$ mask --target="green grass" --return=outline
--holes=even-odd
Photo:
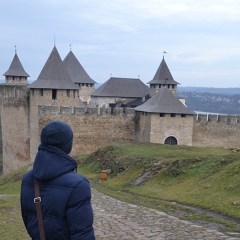
[[[22,240],[26,239],[30,239],[26,231],[22,220],[20,208],[20,189],[22,176],[26,173],[28,168],[26,167],[11,173],[5,176],[0,178],[0,239]]]
[[[159,205],[150,203],[159,201],[161,205],[166,204],[166,201],[172,201],[208,210],[240,220],[240,206],[233,205],[234,201],[240,200],[240,152],[231,149],[215,148],[203,148],[183,146],[176,146],[152,144],[137,144],[124,143],[120,144],[113,144],[99,150],[82,160],[81,164],[79,167],[79,172],[87,176],[98,190],[102,191],[109,195],[128,201],[135,203],[137,201],[147,203],[153,207],[159,209]],[[149,179],[136,186],[131,183],[150,169],[153,174]],[[105,169],[109,169],[112,171],[108,176],[108,181],[99,184],[100,172]],[[139,197],[144,198],[144,201],[140,201]],[[189,219],[195,214],[190,214]],[[228,229],[234,230],[234,227]],[[217,220],[221,222],[225,220]]]
[[[15,195],[14,196],[13,194],[8,196],[0,197],[0,239],[22,240],[26,239],[30,239],[25,229],[21,216],[19,198],[19,194]]]
[[[235,231],[240,232],[240,229],[224,219],[215,219],[204,214],[194,212],[183,207],[184,204],[195,207],[205,209],[231,217],[240,221],[240,206],[234,206],[232,202],[240,200],[240,152],[229,149],[217,148],[202,148],[183,146],[175,146],[152,144],[141,144],[121,143],[119,144],[113,144],[100,149],[90,155],[82,155],[72,156],[78,161],[78,172],[84,175],[90,180],[92,187],[106,194],[134,204],[141,205],[157,209],[173,215],[177,212],[182,212],[180,218],[194,221],[200,220],[217,222],[226,226],[225,231]],[[29,239],[21,219],[19,197],[21,180],[23,175],[28,171],[28,167],[25,167],[0,178],[0,195],[7,195],[4,197],[0,197],[0,239],[25,239]],[[134,181],[148,171],[152,173],[151,177],[137,186],[133,185]],[[99,182],[101,170],[107,170],[111,171],[106,182]],[[181,204],[171,204],[172,201]],[[11,237],[9,238],[9,233],[11,231]]]
[[[233,205],[233,201],[240,200],[240,152],[235,152],[229,149],[215,148],[202,148],[182,146],[175,146],[151,144],[127,144],[110,145],[105,148],[100,149],[88,157],[85,156],[80,165],[79,171],[84,174],[90,179],[98,182],[101,169],[111,169],[111,173],[107,182],[103,183],[104,186],[113,190],[126,190],[135,194],[140,194],[144,196],[155,197],[161,199],[181,202],[209,209],[236,217],[240,218],[240,212],[237,207]],[[150,170],[154,173],[152,177],[138,186],[134,186],[130,183],[148,170]]]

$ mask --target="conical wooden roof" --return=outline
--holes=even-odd
[[[148,84],[180,84],[174,80],[170,71],[164,59],[165,58],[163,58],[157,71],[154,77]]]
[[[169,113],[184,114],[188,114],[193,115],[194,113],[183,104],[179,99],[175,97],[171,91],[168,88],[164,87],[159,90],[156,94],[144,103],[141,105],[135,108],[136,111],[146,112],[153,113]]]
[[[140,79],[126,78],[120,78],[112,77],[102,85],[91,94],[91,96],[108,97],[126,97],[130,98],[141,97],[148,95],[150,90]]]
[[[74,83],[84,83],[95,84],[96,82],[92,79],[90,77],[80,63],[73,53],[74,52],[70,51],[63,61],[64,64],[71,78]]]
[[[54,45],[54,47],[38,78],[38,79],[28,86],[29,88],[50,89],[78,89],[77,85],[73,82],[67,70],[64,65],[58,52],[56,47]]]
[[[5,76],[14,76],[25,77],[29,77],[28,73],[25,71],[18,57],[17,53],[15,53],[14,57],[10,66],[8,70],[9,71],[7,71],[2,75]]]

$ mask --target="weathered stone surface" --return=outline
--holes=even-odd
[[[85,153],[91,153],[101,147],[114,142],[149,142],[163,144],[168,137],[174,137],[180,145],[219,147],[226,147],[238,151],[240,147],[239,134],[240,136],[240,116],[214,115],[198,115],[197,119],[191,115],[182,116],[177,114],[173,117],[168,114],[161,118],[159,114],[141,113],[135,113],[134,109],[112,108],[80,108],[78,96],[74,91],[60,90],[57,91],[57,99],[52,100],[52,89],[46,89],[29,89],[25,86],[4,84],[0,86],[1,112],[1,121],[3,144],[3,166],[5,173],[16,169],[33,161],[40,142],[39,136],[42,128],[47,122],[58,119],[66,122],[73,128],[74,134],[74,144],[72,154]]]
[[[139,239],[166,240],[170,239],[175,240],[218,240],[222,239],[229,240],[235,240],[240,239],[239,234],[235,234],[230,233],[226,234],[212,229],[202,227],[192,223],[189,221],[183,221],[177,218],[150,208],[141,207],[123,202],[102,194],[92,189],[93,196],[92,197],[92,201],[94,212],[94,225],[96,237],[97,240],[114,239],[118,240],[127,239],[131,239],[135,240]]]
[[[238,201],[234,201],[233,204],[237,206],[239,206],[240,204],[240,200]]]

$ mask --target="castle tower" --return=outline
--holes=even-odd
[[[30,151],[31,159],[33,160],[39,144],[39,137],[41,129],[39,129],[38,120],[38,109],[40,105],[49,106],[56,106],[57,111],[60,112],[60,106],[64,106],[79,107],[79,99],[78,95],[79,91],[77,86],[72,80],[61,59],[56,47],[54,47],[43,68],[37,80],[28,86],[30,90],[30,140],[31,138],[30,147]]]
[[[172,91],[172,92],[176,97],[177,84],[180,84],[174,80],[170,71],[165,61],[164,56],[157,71],[153,79],[146,84],[150,84],[150,95],[152,96],[160,90],[158,89],[160,89],[165,86]]]
[[[27,79],[29,76],[27,72],[24,69],[15,50],[14,57],[8,70],[2,75],[5,76],[5,84],[0,84],[0,115],[2,135],[3,164],[3,174],[6,174],[23,166],[30,163],[29,160],[30,159],[29,154],[29,117],[29,91],[27,88]]]
[[[86,105],[89,103],[91,94],[94,90],[94,85],[96,82],[92,79],[89,76],[78,60],[75,56],[71,50],[70,51],[66,57],[63,61],[64,64],[72,80],[79,88],[79,92],[80,100]]]
[[[27,84],[27,79],[29,76],[27,72],[24,69],[20,61],[16,52],[15,50],[15,54],[11,64],[8,70],[2,75],[5,76],[5,83],[8,84],[23,84],[23,85]]]
[[[193,126],[193,121],[194,113],[190,110],[178,99],[174,95],[166,86],[158,90],[154,96],[141,105],[135,108],[139,121],[139,125],[137,133],[137,137],[140,142],[147,142],[163,144],[172,144],[187,145],[192,146]]]

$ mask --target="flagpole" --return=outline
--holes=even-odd
[[[163,57],[164,59],[164,54],[168,52],[164,51],[163,52]]]

